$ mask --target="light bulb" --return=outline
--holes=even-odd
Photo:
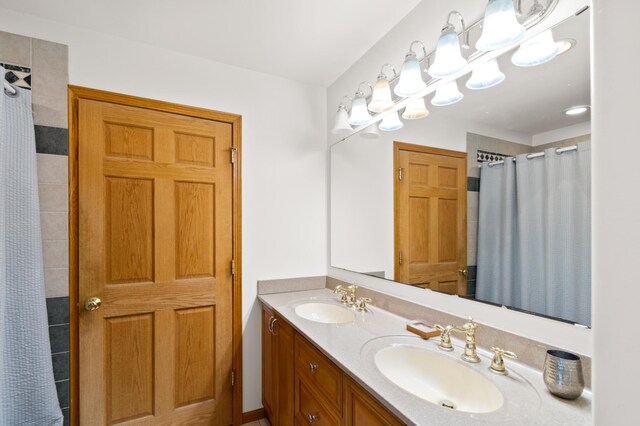
[[[353,126],[357,126],[362,125],[366,123],[372,119],[372,118],[368,111],[365,97],[363,92],[359,91],[356,93],[352,103],[351,115],[349,116],[348,123]]]
[[[437,106],[442,106],[451,105],[461,100],[465,96],[459,91],[456,80],[454,80],[437,89],[434,97],[431,101],[432,105]]]
[[[524,38],[526,31],[525,27],[518,22],[516,16],[513,4],[513,0],[489,0],[485,12],[482,33],[476,44],[476,49],[483,51],[491,51],[503,48],[516,43],[520,41]]]
[[[419,119],[423,118],[429,115],[429,111],[427,109],[425,105],[424,97],[420,97],[412,99],[408,102],[404,112],[402,114],[402,118],[410,120]]]
[[[415,54],[411,51],[405,56],[405,60],[402,67],[398,84],[394,87],[394,93],[401,97],[409,97],[415,95],[426,88],[426,84],[422,79],[422,70]]]
[[[512,56],[511,60],[514,65],[522,67],[530,67],[540,65],[550,61],[558,55],[560,48],[553,38],[553,34],[551,29],[547,29],[531,39],[524,42]]]
[[[398,115],[398,112],[396,111],[384,117],[380,125],[379,124],[379,129],[385,131],[393,131],[401,129],[404,126]]]
[[[429,68],[428,73],[435,78],[444,78],[454,74],[465,68],[467,64],[467,60],[462,57],[458,35],[452,25],[449,24],[444,27],[441,35],[438,41],[433,65]]]
[[[481,65],[473,71],[472,75],[466,83],[466,87],[473,90],[485,89],[496,86],[505,80],[505,75],[500,71],[496,57],[495,58]]]
[[[352,127],[348,124],[348,114],[345,106],[341,104],[338,108],[335,119],[334,126],[332,130],[332,134],[347,134],[353,131]]]
[[[380,74],[377,81],[374,86],[372,96],[368,108],[372,112],[379,113],[391,109],[395,104],[392,99],[389,81],[384,74]]]

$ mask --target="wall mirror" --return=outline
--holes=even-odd
[[[591,322],[590,205],[590,57],[589,10],[562,22],[553,28],[553,38],[570,48],[549,62],[537,66],[523,67],[511,63],[515,49],[498,57],[498,65],[507,78],[499,85],[483,90],[468,90],[465,85],[468,75],[457,80],[465,99],[450,106],[434,106],[426,99],[430,115],[418,120],[403,120],[404,128],[393,132],[359,132],[331,146],[331,266],[398,282],[588,326]],[[567,115],[569,107],[586,106],[586,112]]]

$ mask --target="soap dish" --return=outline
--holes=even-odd
[[[440,336],[440,331],[436,329],[433,325],[423,320],[414,320],[406,323],[406,329],[411,332],[417,335],[426,340],[432,337]]]

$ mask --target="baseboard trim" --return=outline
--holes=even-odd
[[[266,417],[265,414],[264,408],[260,408],[255,410],[243,413],[242,418],[242,423],[244,424],[256,421],[262,419]]]

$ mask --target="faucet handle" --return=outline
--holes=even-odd
[[[505,350],[498,347],[492,347],[491,350],[494,351],[494,356],[492,360],[491,365],[489,368],[493,373],[505,375],[509,373],[505,367],[503,357],[505,357],[513,359],[517,359],[517,356],[514,352]]]
[[[341,300],[340,300],[342,304],[346,304],[348,303],[347,296],[348,290],[341,285],[337,285],[333,290],[334,294],[340,293],[341,295]]]
[[[370,298],[364,297],[360,297],[357,302],[357,310],[361,312],[366,312],[367,310],[366,302],[367,303],[372,301],[372,299]]]
[[[446,351],[453,351],[453,347],[451,342],[450,333],[454,330],[454,326],[448,325],[444,327],[438,324],[435,324],[435,328],[440,332],[440,340],[439,349]]]

